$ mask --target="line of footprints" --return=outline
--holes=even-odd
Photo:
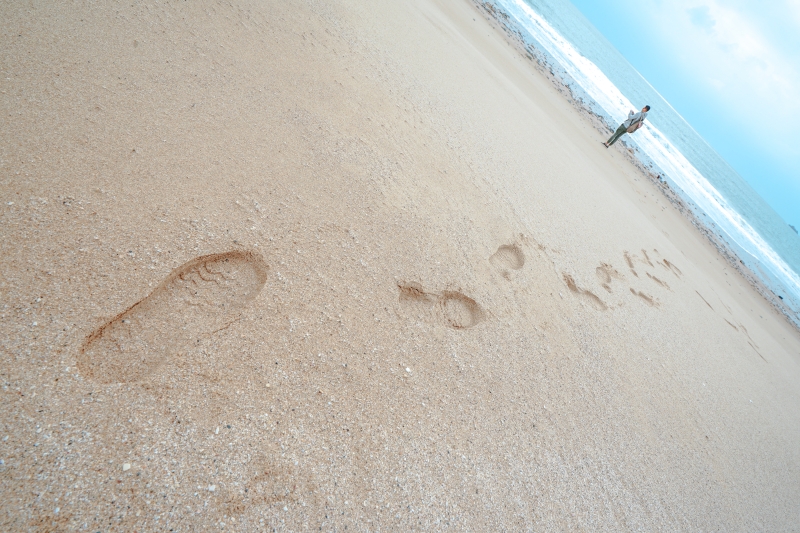
[[[455,329],[466,329],[475,326],[485,318],[486,314],[482,307],[473,299],[458,291],[444,291],[440,293],[426,292],[420,283],[414,282],[398,282],[400,301],[406,305],[414,308],[419,316],[435,320]],[[496,252],[489,258],[489,262],[507,279],[511,279],[510,271],[522,269],[525,263],[525,256],[516,244],[500,246]]]
[[[682,273],[678,267],[667,259],[655,260],[651,259],[647,251],[643,249],[641,256],[625,251],[623,256],[630,272],[638,280],[646,279],[637,271],[637,265],[644,265],[642,272],[647,279],[661,289],[671,290],[667,281],[656,276],[670,273],[678,279],[682,278]],[[610,294],[614,292],[613,286],[615,282],[626,282],[626,277],[611,265],[606,263],[602,263],[595,270],[596,275],[602,287]],[[592,292],[579,286],[571,275],[562,272],[563,279],[570,291],[583,298],[597,309],[606,310],[610,308],[602,299]],[[660,303],[656,297],[641,290],[629,286],[630,293],[639,298],[647,305],[653,307],[659,307]],[[662,267],[664,274],[656,271],[657,266]],[[647,267],[654,269],[653,273],[647,271]],[[653,253],[659,254],[654,248]]]
[[[184,350],[200,335],[211,333],[225,327],[232,315],[240,311],[258,295],[265,285],[268,268],[261,255],[251,251],[232,251],[224,253],[200,256],[191,260],[172,271],[149,295],[96,329],[87,337],[78,354],[77,367],[84,377],[100,383],[136,382],[145,379],[160,367],[169,355]],[[487,313],[474,299],[458,291],[429,292],[418,282],[399,282],[399,301],[427,319],[437,321],[458,330],[471,328],[485,319]],[[517,244],[507,244],[499,247],[489,259],[490,264],[506,279],[511,279],[511,272],[525,267],[525,255]],[[654,268],[659,265],[679,278],[681,271],[666,259],[654,263],[643,249],[643,258],[625,251],[624,258],[632,274],[641,279],[635,264],[640,263]],[[610,307],[598,296],[577,284],[570,274],[563,273],[563,279],[570,291],[599,309],[606,310]],[[613,283],[626,279],[614,267],[605,263],[596,268],[596,274],[603,288],[613,294]],[[630,287],[630,292],[652,307],[660,305],[655,297]],[[649,272],[643,273],[661,288],[669,289],[668,284]],[[180,326],[172,319],[181,315]]]

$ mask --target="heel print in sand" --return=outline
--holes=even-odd
[[[415,282],[400,282],[398,285],[400,302],[415,308],[419,315],[424,316],[429,320],[434,320],[455,329],[467,329],[476,325],[485,318],[485,313],[479,304],[471,298],[458,291],[444,291],[440,294],[426,292],[420,284]]]
[[[506,279],[510,279],[511,275],[510,270],[519,270],[525,265],[525,256],[518,246],[511,244],[509,245],[501,245],[494,254],[490,256],[489,261]]]
[[[241,309],[259,293],[266,282],[267,266],[262,258],[253,252],[233,251],[198,257],[177,268],[149,295],[93,332],[86,340],[79,354],[77,366],[83,376],[101,383],[129,382],[144,379],[153,372],[174,352],[185,348],[195,339],[216,329],[233,313]]]

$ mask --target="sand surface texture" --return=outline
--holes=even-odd
[[[608,133],[596,131],[469,0],[233,2],[4,2],[0,8],[0,325],[0,531],[273,531],[798,531],[800,522],[800,339],[621,153],[601,146]]]

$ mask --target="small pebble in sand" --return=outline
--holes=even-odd
[[[122,466],[122,470],[125,471],[129,470],[131,467],[130,463],[124,463]]]
[[[209,485],[208,487],[208,491],[210,492],[214,492],[216,490],[216,486],[214,485]]]
[[[406,367],[406,371],[407,373],[411,373],[411,369],[408,367]]]

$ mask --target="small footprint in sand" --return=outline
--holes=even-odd
[[[291,502],[295,502],[301,498],[308,502],[308,498],[315,499],[316,485],[312,477],[287,462],[281,464],[267,457],[262,456],[250,461],[248,465],[251,478],[241,481],[245,488],[244,492],[236,491],[228,492],[224,507],[225,513],[231,516],[237,516],[246,512],[253,507]],[[280,452],[274,451],[274,456]]]
[[[510,245],[501,245],[493,255],[489,257],[489,262],[498,270],[499,270],[506,279],[510,279],[510,270],[519,270],[525,265],[525,256],[518,246],[512,244]]]
[[[647,272],[647,276],[654,281],[659,285],[662,287],[666,288],[667,290],[671,290],[668,284],[665,282]]]
[[[634,290],[633,288],[629,288],[631,293],[637,296],[641,299],[647,304],[652,307],[659,307],[660,304],[658,302],[655,298],[643,292]]]
[[[647,267],[655,268],[657,266],[667,269],[679,279],[681,278],[682,272],[672,263],[666,259],[658,260],[654,263],[647,251],[648,250],[641,249],[642,257],[632,254],[627,251],[623,252],[624,259],[632,273],[638,278],[640,277],[635,268],[637,262],[645,265],[645,273],[648,278],[662,288],[672,292],[672,289],[666,281],[647,271]],[[653,307],[660,307],[659,301],[654,297],[644,292],[630,288],[631,293],[641,298],[644,302]],[[653,249],[656,255],[660,255],[656,249]]]
[[[613,292],[611,288],[611,284],[613,280],[621,280],[625,278],[615,269],[609,264],[605,263],[601,263],[601,265],[596,268],[596,276],[605,290],[610,293]]]
[[[143,379],[150,375],[172,354],[189,346],[194,339],[224,327],[226,320],[257,296],[266,282],[267,266],[259,254],[245,251],[232,251],[225,253],[197,257],[174,270],[146,297],[93,332],[86,340],[78,356],[77,367],[83,376],[101,383],[129,382]]]
[[[644,257],[640,257],[627,251],[623,251],[623,255],[628,266],[632,273],[637,277],[639,276],[635,269],[635,263],[638,262],[644,265],[651,267],[655,266],[651,260],[648,253],[645,249],[641,249],[642,255]],[[657,253],[657,250],[653,250]]]
[[[455,329],[467,329],[476,325],[485,318],[485,313],[479,304],[473,299],[457,291],[444,291],[440,294],[426,292],[420,283],[413,282],[400,282],[398,285],[400,301],[408,305],[412,305],[423,314]]]
[[[664,260],[659,264],[662,264],[671,271],[674,275],[680,279],[682,275],[682,273],[680,269],[672,263],[666,259],[662,259]]]
[[[586,300],[598,310],[607,310],[608,306],[598,297],[590,291],[579,287],[572,276],[566,273],[562,273],[563,278],[570,291]]]
[[[626,250],[623,254],[627,264],[628,264],[629,268],[634,275],[634,276],[638,277],[638,273],[635,270],[634,264],[633,260],[630,255]]]

